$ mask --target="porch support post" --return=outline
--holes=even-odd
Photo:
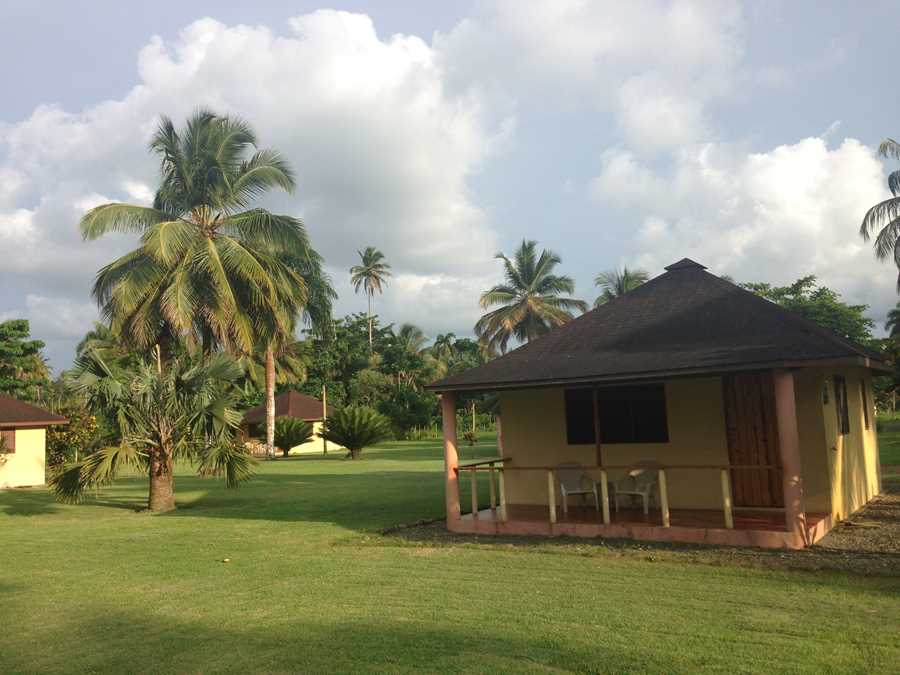
[[[603,523],[607,525],[610,524],[609,497],[607,472],[601,468],[600,473],[600,488],[602,515]]]
[[[775,370],[773,374],[775,403],[780,457],[782,465],[786,529],[805,541],[807,532],[803,494],[802,476],[793,373],[788,370]]]
[[[661,468],[658,472],[658,484],[659,492],[662,523],[663,527],[670,527],[670,515],[668,499],[667,479],[665,470]]]
[[[720,473],[721,485],[723,500],[723,507],[725,523],[727,529],[734,529],[733,514],[733,509],[731,489],[729,473],[728,469],[722,469]]]
[[[445,488],[445,508],[447,520],[459,520],[461,515],[459,490],[457,438],[455,400],[455,392],[442,392],[441,397],[442,419],[444,442]]]
[[[470,471],[471,499],[472,511],[474,521],[478,519],[478,498],[477,475],[477,469],[474,466]]]
[[[548,494],[549,518],[550,523],[553,524],[557,522],[556,502],[555,485],[555,478],[553,469],[547,470]]]
[[[506,500],[505,477],[505,472],[502,466],[501,466],[498,471],[499,506],[500,512],[500,521],[505,523],[507,520],[507,505]]]

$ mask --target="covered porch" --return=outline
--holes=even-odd
[[[735,463],[736,455],[728,452],[726,437],[736,433],[723,418],[720,463],[690,463],[697,455],[675,453],[682,427],[694,424],[694,420],[670,419],[672,442],[639,445],[642,461],[620,464],[621,453],[605,452],[598,437],[593,455],[595,462],[560,463],[572,447],[548,444],[524,453],[521,433],[504,453],[504,429],[498,429],[500,458],[464,464],[458,462],[454,391],[442,392],[448,530],[476,534],[628,538],[635,540],[781,548],[801,548],[815,543],[831,529],[833,519],[826,509],[807,511],[804,496],[794,370],[780,369],[748,376],[752,382],[762,382],[769,396],[758,396],[762,408],[742,412],[758,418],[746,435],[764,437],[768,426],[771,437],[761,444],[766,447],[745,464]],[[647,513],[627,495],[615,496],[616,484],[634,471],[649,474],[653,499]],[[560,470],[575,466],[582,475],[586,495],[570,496],[564,506]],[[747,506],[747,495],[735,504],[734,490],[757,490],[755,508]],[[532,416],[509,415],[510,420],[527,427]],[[684,381],[668,388],[672,397],[686,391]],[[468,494],[465,505],[460,503],[460,484]],[[721,406],[706,414],[728,416]],[[714,378],[720,390],[727,378]],[[551,425],[556,418],[546,415],[544,424]],[[696,388],[711,388],[705,379]],[[670,418],[677,408],[669,403]]]

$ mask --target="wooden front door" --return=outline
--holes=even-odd
[[[778,442],[773,380],[771,373],[743,373],[723,376],[723,392],[729,459],[732,466],[781,466]],[[734,505],[742,507],[784,507],[781,468],[776,470],[758,469],[735,469],[730,472]]]

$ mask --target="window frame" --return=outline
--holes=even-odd
[[[863,415],[864,429],[868,431],[870,428],[870,418],[867,387],[865,379],[861,379],[860,383],[861,403]]]
[[[846,378],[842,375],[834,375],[833,379],[833,383],[835,391],[835,405],[837,428],[838,435],[842,436],[850,434],[849,410],[846,383]]]
[[[0,430],[0,436],[2,436],[4,443],[3,451],[0,454],[15,454],[16,450],[16,445],[15,441],[16,437],[16,429],[4,429]]]

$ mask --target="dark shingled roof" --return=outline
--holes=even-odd
[[[63,417],[6,395],[0,394],[0,428],[41,427],[67,423],[67,420]]]
[[[862,365],[877,370],[885,370],[879,354],[848,340],[804,318],[706,271],[704,266],[686,258],[666,267],[666,272],[621,297],[588,312],[541,337],[489,363],[433,383],[428,388],[438,390],[469,390],[511,388],[581,382],[621,381],[760,368],[804,366],[822,362]]]
[[[289,390],[275,397],[275,417],[293,417],[309,421],[322,420],[322,402],[315,398],[293,390]],[[255,424],[265,422],[265,404],[249,409],[243,419],[243,424]],[[332,414],[332,407],[328,405],[328,415]]]

